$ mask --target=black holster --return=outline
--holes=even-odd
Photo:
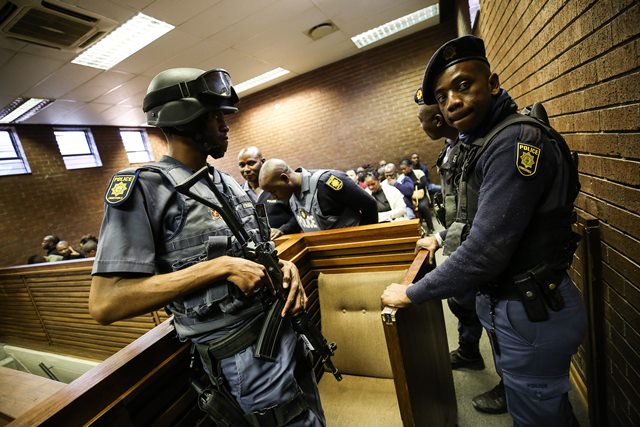
[[[546,307],[554,311],[560,311],[564,306],[564,301],[558,289],[559,282],[562,278],[562,272],[555,270],[548,264],[542,264],[522,274],[513,277],[513,282],[522,302],[528,318],[532,322],[546,321],[550,317]]]
[[[202,383],[193,378],[189,381],[198,394],[197,402],[200,409],[207,414],[215,422],[216,426],[223,427],[253,427],[246,419],[239,406],[226,390],[219,389],[211,385],[205,387]]]

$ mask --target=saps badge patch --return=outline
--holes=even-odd
[[[542,149],[532,145],[520,142],[517,142],[516,153],[516,167],[518,171],[522,176],[529,177],[535,175]]]
[[[138,173],[130,174],[114,175],[105,194],[105,202],[112,206],[118,206],[124,203],[132,193],[132,190],[138,177]]]
[[[344,184],[343,181],[334,175],[331,175],[329,179],[326,181],[326,185],[333,189],[334,190],[338,191],[342,189]]]

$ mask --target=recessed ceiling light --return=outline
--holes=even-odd
[[[13,122],[18,123],[23,121],[31,117],[53,102],[55,100],[49,99],[27,98],[17,98],[0,111],[0,123],[9,123]]]
[[[237,94],[259,85],[287,74],[291,71],[279,67],[248,80],[233,86]]]
[[[107,70],[125,59],[173,29],[174,26],[139,12],[138,14],[103,38],[94,45],[75,58],[72,63],[100,69]]]
[[[354,44],[359,48],[361,48],[373,43],[426,20],[439,14],[439,4],[435,4],[384,24],[359,34],[351,38]]]

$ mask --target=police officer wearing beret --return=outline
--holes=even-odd
[[[303,231],[307,232],[377,223],[378,217],[376,200],[358,186],[343,172],[335,170],[307,170],[303,168],[299,168],[294,171],[283,161],[279,159],[268,159],[262,167],[259,180],[260,186],[279,200],[289,201],[295,217]]]
[[[577,242],[571,230],[573,203],[579,188],[577,170],[565,141],[551,130],[515,114],[517,106],[505,90],[501,89],[498,76],[491,72],[482,40],[471,35],[448,41],[439,48],[428,63],[422,87],[430,89],[424,95],[425,103],[437,103],[447,123],[458,130],[461,141],[467,148],[458,191],[458,209],[454,223],[449,227],[444,245],[454,249],[447,261],[415,283],[409,285],[391,284],[382,295],[382,303],[398,307],[461,294],[479,285],[481,291],[476,300],[477,313],[490,338],[497,370],[504,381],[508,410],[516,426],[564,427],[578,425],[568,399],[570,361],[581,342],[586,328],[585,310],[579,292],[566,273]]]
[[[154,310],[164,305],[173,315],[173,322],[179,339],[193,342],[218,394],[213,403],[222,406],[221,414],[237,413],[242,424],[259,425],[321,426],[325,424],[313,372],[304,354],[301,339],[294,334],[288,323],[280,341],[278,357],[274,362],[254,358],[254,341],[267,309],[259,295],[267,278],[263,265],[242,258],[243,252],[230,229],[217,212],[176,191],[175,186],[207,164],[206,157],[221,158],[227,149],[228,130],[224,115],[237,112],[238,99],[227,72],[221,69],[207,71],[191,68],[177,68],[160,72],[150,83],[143,105],[149,125],[161,128],[167,139],[169,154],[158,161],[141,167],[124,170],[114,175],[105,194],[105,209],[98,250],[94,263],[89,305],[91,315],[103,325]],[[210,169],[214,184],[234,206],[244,225],[245,231],[265,242],[269,234],[256,214],[250,198],[229,175]],[[298,312],[305,304],[306,299],[295,264],[281,260],[284,286],[289,288],[288,300],[281,314]],[[203,179],[192,188],[207,197],[215,197]]]
[[[442,192],[434,197],[436,201],[436,216],[445,229],[416,241],[416,249],[427,249],[429,253],[429,262],[433,263],[435,252],[442,247],[448,228],[455,221],[457,204],[457,193],[464,153],[461,149],[463,145],[458,138],[458,131],[447,124],[437,104],[426,105],[423,98],[423,90],[419,87],[414,96],[414,100],[418,105],[418,118],[425,134],[432,140],[446,138],[444,146],[436,162],[441,178]],[[458,320],[458,348],[450,352],[451,369],[461,369],[482,370],[485,366],[479,347],[483,329],[476,312],[476,288],[471,288],[461,294],[447,298],[448,307]],[[474,397],[472,401],[474,408],[482,412],[496,414],[507,412],[505,394],[502,380],[498,385],[491,390]],[[450,252],[446,250],[443,255],[449,256]]]

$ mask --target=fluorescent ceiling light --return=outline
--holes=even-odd
[[[279,67],[253,78],[233,86],[237,94],[259,85],[287,74],[291,71]]]
[[[439,14],[439,8],[438,4],[435,4],[384,24],[350,38],[357,47],[357,48],[361,48],[373,43],[426,20]]]
[[[1,111],[0,112],[0,123],[9,123],[14,122],[18,123],[31,117],[54,101],[50,99],[26,98],[17,98]]]
[[[174,26],[159,20],[140,13],[138,14],[106,36],[94,45],[75,58],[72,63],[100,69],[107,70],[173,29]]]

